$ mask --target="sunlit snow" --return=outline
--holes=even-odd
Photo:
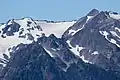
[[[71,30],[73,29],[69,30],[69,33],[67,33],[72,35],[72,36],[76,34],[76,33],[84,28],[84,24],[80,29],[76,30]]]
[[[82,47],[79,47],[77,44],[76,47],[72,47],[69,40],[67,40],[68,45],[72,48],[70,49],[75,55],[80,57],[85,63],[91,63],[92,65],[92,63],[88,61],[90,60],[86,60],[83,55],[81,57],[80,55],[80,51],[86,48]]]
[[[101,35],[102,34],[105,38],[105,39],[119,47],[120,47],[119,43],[118,45],[115,39],[108,39],[108,37],[106,37],[110,34],[108,32],[104,31],[99,31]],[[117,27],[116,29],[118,29]],[[112,33],[113,33],[113,32],[112,31]],[[115,35],[115,34],[114,33],[114,35]]]
[[[116,19],[120,19],[120,14],[110,14],[112,13],[109,14],[111,18]]]
[[[44,21],[40,22],[42,21],[36,21],[36,23],[40,25],[40,26],[43,30],[44,31],[46,36],[50,36],[48,35],[53,34],[59,38],[60,38],[65,31],[77,21],[63,22],[57,22],[53,23],[51,22],[47,23]]]
[[[120,37],[116,32],[112,31],[110,31],[112,35],[118,37],[120,40]]]
[[[12,47],[16,46],[21,43],[28,44],[32,43],[33,41],[33,40],[29,40],[27,36],[25,35],[28,34],[28,33],[31,34],[34,38],[34,42],[35,40],[36,42],[37,38],[42,36],[42,33],[45,33],[46,36],[49,36],[50,34],[54,34],[58,37],[61,37],[65,30],[66,30],[76,22],[77,21],[62,22],[54,22],[56,23],[52,22],[40,21],[35,21],[30,18],[25,18],[21,19],[16,19],[10,20],[5,24],[1,24],[0,27],[0,32],[1,30],[0,37],[0,58],[3,59],[4,59],[3,53],[4,54],[6,54],[10,59],[10,55],[9,52],[13,52],[12,51]],[[20,26],[19,31],[14,33],[14,35],[12,36],[8,36],[5,34],[2,35],[6,36],[6,38],[2,38],[1,36],[3,32],[2,33],[2,29],[6,27],[8,25],[12,24],[13,21],[19,24]],[[19,34],[21,30],[23,30],[24,28],[23,34],[22,32],[21,36],[25,36],[24,35],[27,37],[23,38],[19,38],[19,35],[21,34]],[[54,55],[50,54],[50,51],[46,49],[45,49],[48,54],[49,52],[49,54],[52,58],[53,56]],[[30,26],[27,26],[28,22],[30,22],[30,24],[29,24]],[[38,27],[39,25],[40,29],[36,28],[37,25]],[[35,29],[27,30],[30,28],[34,28]],[[9,26],[8,32],[9,31],[11,30]],[[11,48],[10,50],[7,49]],[[3,64],[4,66],[6,65],[4,64]],[[42,27],[42,31],[41,29]]]
[[[45,48],[44,48],[47,53],[52,57],[54,57],[50,51]]]
[[[98,51],[95,51],[91,54],[95,55],[99,54]]]

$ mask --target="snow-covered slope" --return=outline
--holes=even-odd
[[[36,21],[36,23],[40,25],[44,32],[45,32],[46,36],[48,36],[52,33],[53,34],[59,38],[60,38],[65,31],[77,21],[75,21],[61,22],[52,22],[40,21]]]
[[[0,64],[1,64],[5,66],[6,62],[7,62],[5,58],[4,53],[9,59],[10,57],[10,53],[14,51],[14,47],[21,43],[26,44],[33,43],[31,42],[38,40],[36,39],[40,37],[44,34],[43,33],[47,36],[51,35],[49,34],[54,34],[58,37],[61,37],[65,30],[66,30],[75,23],[75,21],[63,22],[55,22],[40,20],[34,20],[31,18],[23,18],[21,19],[14,19],[10,20],[6,23],[2,24],[0,24],[0,62],[3,62],[1,63]]]
[[[21,43],[27,44],[31,43],[37,39],[39,37],[40,37],[43,32],[42,31],[42,30],[39,25],[38,25],[30,18],[25,18],[18,20],[13,20],[15,19],[10,20],[6,23],[1,25],[0,28],[0,60],[2,63],[0,64],[4,64],[5,67],[6,60],[4,55],[2,54],[5,54],[9,59],[10,57],[10,53],[14,50],[14,46],[16,46]]]
[[[109,12],[109,14],[111,18],[119,20],[120,18],[120,14],[115,12]]]

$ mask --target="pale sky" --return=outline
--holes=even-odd
[[[102,10],[112,11],[116,11],[116,12],[120,13],[120,0],[0,0],[0,22],[6,22],[7,20],[15,18],[18,19],[25,17],[32,17],[33,19],[37,19],[41,20],[45,19],[50,20],[60,21],[61,20],[73,20],[78,19],[86,14],[91,10],[95,8],[101,11]]]

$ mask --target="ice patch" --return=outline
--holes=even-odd
[[[95,55],[99,54],[98,51],[95,51],[91,54]]]

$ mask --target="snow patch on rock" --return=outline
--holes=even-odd
[[[109,13],[109,14],[111,18],[119,20],[120,18],[120,14],[115,14]]]
[[[84,49],[84,47],[79,47],[77,44],[76,47],[72,47],[69,40],[67,40],[68,45],[72,48],[70,49],[75,55],[80,56],[80,51]]]
[[[84,28],[84,24],[80,29],[76,30],[76,31],[71,29],[70,31],[69,29],[69,33],[67,33],[72,35],[72,36],[76,34],[78,32]]]
[[[105,38],[105,39],[114,44],[118,47],[120,47],[120,45],[116,43],[118,42],[114,39],[108,39],[108,37],[106,37],[110,34],[108,32],[104,31],[99,31],[101,35],[102,34]],[[113,32],[112,31],[112,33],[113,33]],[[115,35],[115,34],[114,33],[114,35]]]
[[[85,24],[83,25],[82,26],[80,29],[74,30],[73,29],[69,30],[69,33],[67,33],[73,35],[71,36],[75,35],[75,34],[83,29],[86,23],[88,23],[89,20],[95,16],[87,16],[87,19]]]
[[[87,63],[94,64],[88,60],[85,59],[83,55],[79,57],[86,63]]]
[[[77,44],[76,47],[72,47],[69,40],[68,40],[66,41],[71,48],[70,50],[77,56],[81,58],[85,63],[88,63],[92,64],[90,61],[85,59],[83,55],[81,57],[80,55],[80,51],[86,48],[82,47],[79,47]]]
[[[99,54],[98,51],[95,51],[91,54],[94,55],[98,55]]]

